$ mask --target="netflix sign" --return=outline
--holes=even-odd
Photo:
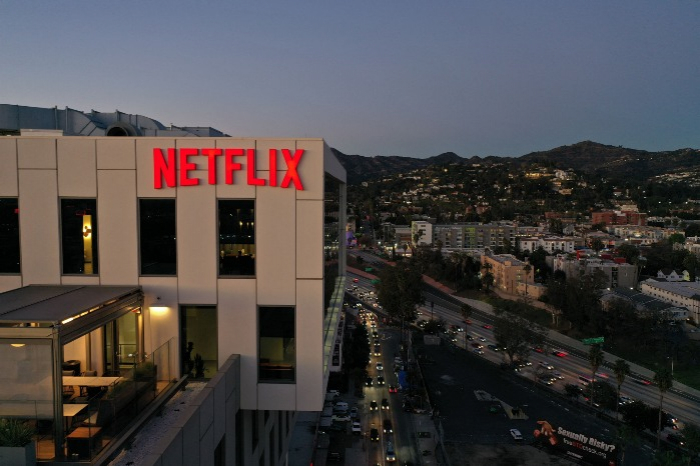
[[[206,163],[207,173],[206,182],[211,185],[217,184],[220,176],[217,172],[217,158],[223,158],[223,172],[222,176],[224,184],[233,185],[235,171],[241,171],[246,173],[246,181],[248,185],[287,188],[293,187],[297,190],[305,190],[298,172],[298,168],[304,154],[304,149],[291,150],[287,149],[270,149],[267,154],[269,166],[269,175],[267,179],[257,177],[256,168],[259,155],[255,149],[231,148],[206,148],[202,149],[190,148],[170,148],[166,149],[154,148],[153,153],[153,163],[154,189],[161,189],[165,187],[192,186],[199,185],[203,180],[194,176],[193,171],[197,170],[199,165]],[[286,169],[285,175],[278,180],[278,173],[279,169]],[[197,164],[197,160],[204,160],[202,164]]]

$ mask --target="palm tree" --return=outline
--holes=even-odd
[[[592,374],[591,385],[595,384],[595,379],[596,373],[604,361],[604,354],[599,344],[596,344],[590,347],[588,358],[592,370]],[[590,390],[590,400],[591,406],[593,403],[593,390]]]
[[[660,399],[659,404],[658,426],[657,433],[657,442],[656,447],[659,448],[660,442],[660,436],[662,421],[663,399],[666,392],[672,388],[673,384],[673,377],[670,371],[667,367],[663,367],[656,372],[653,381],[658,387]]]
[[[615,374],[617,382],[617,390],[618,402],[616,406],[616,419],[618,418],[619,406],[619,402],[621,391],[621,387],[625,380],[626,376],[630,374],[630,366],[626,361],[621,359],[617,359],[613,366],[613,370]]]
[[[620,446],[620,466],[624,466],[625,453],[628,446],[634,446],[638,445],[641,441],[638,432],[634,428],[627,424],[622,424],[617,432],[617,439]]]

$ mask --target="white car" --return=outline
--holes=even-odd
[[[522,434],[521,433],[518,429],[510,429],[510,434],[513,438],[515,440],[522,440],[523,438]]]
[[[338,414],[332,416],[332,421],[335,422],[346,422],[351,420],[351,418],[349,415],[345,414]]]
[[[544,368],[548,370],[553,370],[554,368],[554,366],[547,362],[543,361],[539,363],[539,365]]]
[[[361,424],[360,422],[356,420],[357,421],[353,421],[352,426],[352,433],[355,434],[361,434]]]

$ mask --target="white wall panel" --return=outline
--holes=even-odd
[[[257,358],[258,334],[256,296],[256,279],[218,279],[218,356],[220,364],[233,354],[239,354],[241,358],[240,374],[241,404],[242,409],[257,409]]]
[[[45,138],[17,138],[18,156],[18,167],[21,169],[56,169],[56,138],[43,137]]]
[[[11,196],[13,197],[18,195],[17,162],[17,143],[15,138],[0,138],[0,196]]]
[[[144,340],[146,353],[151,353],[172,338],[170,347],[172,366],[169,371],[172,377],[178,376],[180,372],[179,363],[180,359],[179,334],[179,308],[177,292],[177,277],[140,277],[139,282],[144,292],[144,323],[145,331]],[[163,312],[151,311],[150,306],[158,306],[168,308]]]
[[[0,293],[14,289],[22,286],[22,280],[20,276],[16,275],[0,275]]]
[[[295,410],[297,406],[295,402],[298,390],[298,384],[276,384],[262,383],[258,385],[258,410]]]
[[[61,277],[61,285],[100,285],[100,277],[96,276],[86,275],[66,275]]]
[[[60,284],[60,237],[57,190],[56,170],[19,170],[19,191],[21,257],[22,263],[23,285],[36,284]]]
[[[297,149],[303,149],[304,153],[298,167],[298,172],[304,187],[304,191],[297,191],[297,199],[323,199],[324,193],[324,163],[323,140],[297,140]],[[280,168],[285,166],[283,162]]]
[[[281,153],[281,149],[289,149],[293,151],[295,148],[295,139],[258,139],[255,146],[258,157],[256,166],[257,170],[268,171],[269,169],[269,149],[278,149],[278,158],[277,160],[278,168],[285,167],[285,163]]]
[[[153,148],[162,148],[165,152],[169,148],[175,147],[175,139],[169,138],[136,138],[137,191],[138,197],[175,197],[176,193],[176,189],[172,188],[154,189],[153,160]]]
[[[297,365],[297,389],[296,410],[303,411],[321,411],[323,407],[324,395],[323,370],[323,280],[297,280],[297,287],[298,297],[296,311]]]
[[[65,137],[57,139],[58,192],[60,197],[77,197],[94,198],[97,194],[96,159],[95,150],[95,140],[90,138]]]
[[[256,274],[258,278],[258,304],[263,305],[288,305],[295,303],[296,245],[296,231],[295,214],[296,206],[294,190],[287,190],[276,187],[260,187],[257,191],[258,195],[256,205]]]
[[[323,224],[324,220],[323,213],[323,201],[308,200],[310,201],[297,201],[296,231],[298,240],[296,244],[297,252],[297,268],[296,272],[297,278],[315,278],[319,279],[323,278],[324,268],[323,239]]]
[[[98,233],[101,283],[107,285],[132,285],[138,283],[138,231],[137,222],[138,215],[136,201],[136,179],[134,170],[99,170],[98,175],[98,184],[99,192],[97,209],[98,213]]]
[[[216,282],[218,270],[218,240],[216,236],[216,210],[215,187],[207,184],[203,185],[178,188],[177,207],[177,222],[178,290],[180,302],[190,304],[214,304],[216,300]],[[204,171],[193,171],[192,176],[206,176]]]
[[[135,149],[136,151],[136,138],[122,137],[107,137],[96,139],[97,165],[97,169],[127,169],[134,170],[136,166]]]

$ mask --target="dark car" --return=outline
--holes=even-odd
[[[390,385],[389,388],[389,393],[391,394],[396,393],[398,392],[398,388],[394,385]]]
[[[387,398],[383,398],[381,402],[381,406],[382,410],[388,410],[390,409],[390,405],[388,400]]]
[[[378,429],[374,428],[373,427],[370,431],[370,440],[373,441],[379,441],[379,434]]]
[[[387,419],[386,418],[383,422],[383,432],[386,433],[393,433],[392,422],[391,420]]]
[[[370,404],[370,411],[374,411],[378,410],[378,405],[376,401],[374,399]]]
[[[377,379],[377,384],[381,386],[384,385],[385,385],[385,380],[383,376],[378,376]]]
[[[368,387],[369,387],[373,386],[373,378],[371,377],[367,377],[365,381],[365,385]]]

